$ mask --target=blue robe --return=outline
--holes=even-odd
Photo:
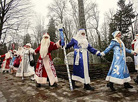
[[[111,65],[108,73],[106,79],[108,81],[119,84],[125,84],[123,83],[131,81],[130,74],[129,76],[129,71],[126,64],[126,52],[128,53],[132,53],[132,50],[130,50],[126,48],[125,47],[122,41],[122,44],[121,42],[122,47],[120,47],[120,45],[117,41],[116,39],[113,39],[110,44],[103,52],[105,54],[107,54],[112,48],[113,50],[113,58],[112,63]],[[121,49],[121,53],[120,51]]]
[[[88,44],[87,48],[82,48],[82,47],[78,45],[78,41],[76,39],[72,38],[71,42],[68,43],[66,47],[66,49],[72,47],[73,45],[74,49],[74,62],[73,69],[72,80],[80,81],[81,82],[86,84],[90,83],[89,70],[89,60],[88,51],[89,51],[93,54],[98,54],[99,51],[98,51],[90,46],[90,44]],[[78,61],[78,62],[76,61],[77,59]],[[100,53],[99,54],[100,56]],[[77,57],[78,56],[80,57]]]
[[[14,62],[16,58],[16,56],[13,56],[11,61],[10,62],[10,66],[13,67]]]

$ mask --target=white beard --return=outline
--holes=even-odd
[[[136,37],[134,38],[138,40],[138,36],[134,36]]]
[[[83,48],[87,48],[88,47],[88,43],[87,39],[78,39],[78,46],[81,46]]]
[[[41,41],[40,52],[41,58],[47,57],[46,56],[48,52],[48,50],[50,43],[50,39],[45,39],[44,37]]]
[[[8,53],[6,53],[5,59],[7,59],[11,57],[11,55],[9,51]]]
[[[81,46],[83,48],[87,48],[88,46],[88,42],[86,38],[86,36],[78,35],[76,40],[78,41],[78,46]]]
[[[24,49],[21,47],[20,47],[17,52],[18,55],[22,55]]]
[[[25,48],[26,50],[30,50],[30,48]]]

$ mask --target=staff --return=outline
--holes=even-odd
[[[71,91],[73,91],[72,83],[70,74],[68,62],[66,54],[65,46],[63,45],[65,45],[64,38],[63,29],[61,28],[59,29],[61,41],[61,45],[63,49],[65,58],[65,62],[67,70],[69,82]]]

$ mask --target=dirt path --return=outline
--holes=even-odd
[[[63,79],[60,79],[59,77],[58,87],[56,88],[49,87],[47,83],[47,85],[44,85],[40,88],[36,88],[35,86],[35,82],[30,80],[31,79],[25,79],[24,83],[23,81],[22,83],[21,78],[17,78],[13,75],[7,74],[8,73],[4,74],[0,73],[0,102],[114,102],[138,102],[138,85],[134,83],[133,79],[131,82],[131,84],[135,88],[127,90],[123,88],[123,85],[115,85],[116,90],[117,90],[116,92],[112,92],[106,87],[106,83],[107,83],[104,79],[94,80],[91,81],[91,86],[93,86],[95,87],[95,91],[87,91],[83,89],[83,85],[81,83],[77,82],[77,85],[81,87],[72,91],[70,91],[68,81]],[[136,73],[133,73],[132,75],[131,73],[132,79],[135,77]]]

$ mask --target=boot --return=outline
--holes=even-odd
[[[41,84],[37,83],[36,82],[36,87],[39,88],[41,87]]]
[[[125,89],[132,88],[134,87],[132,86],[127,82],[125,84],[124,82],[124,87]]]
[[[134,78],[134,82],[138,84],[138,75],[135,80]]]
[[[92,87],[88,84],[84,84],[84,89],[89,90],[90,90],[94,91],[94,87]]]
[[[49,82],[50,87],[57,87],[57,83],[55,83],[52,85],[51,86]]]
[[[78,88],[80,87],[78,86],[77,85],[76,87],[75,82],[76,81],[72,80],[72,85],[73,89]]]
[[[107,87],[110,87],[111,91],[116,91],[114,87],[113,88],[113,84],[114,83],[111,82],[107,83]]]
[[[2,73],[4,74],[5,73],[5,69]]]
[[[29,80],[34,81],[35,80],[33,76],[29,78],[31,79]]]

